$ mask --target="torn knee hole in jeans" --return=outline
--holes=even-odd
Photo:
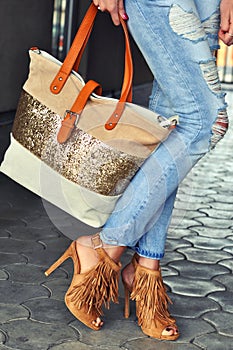
[[[169,18],[169,22],[171,27],[175,33],[186,39],[196,42],[206,39],[206,35],[203,27],[200,20],[196,14],[192,11],[186,11],[183,9],[178,5],[173,5],[170,9]]]
[[[212,149],[215,148],[216,144],[222,139],[227,131],[228,127],[228,117],[226,109],[221,109],[223,110],[219,110],[217,119],[216,120],[212,127],[212,132],[210,148]]]
[[[214,93],[218,94],[218,93],[222,94],[221,86],[220,82],[216,65],[215,60],[214,58],[205,62],[199,62],[202,73],[203,76],[210,90]]]
[[[222,91],[217,69],[215,61],[215,59],[212,59],[205,62],[199,62],[202,73],[203,76],[209,88],[217,97],[222,98],[223,98],[225,94]],[[223,108],[218,111],[218,115],[212,127],[212,134],[210,144],[210,149],[213,149],[220,140],[222,139],[226,132],[228,128],[228,117],[227,113],[226,108]]]

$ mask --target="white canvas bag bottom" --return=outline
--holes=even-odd
[[[1,165],[0,170],[2,172],[23,186],[76,218],[93,227],[102,227],[113,210],[118,199],[122,195],[114,196],[106,196],[93,192],[78,185],[63,177],[44,163],[14,139],[13,135],[11,133],[11,143],[5,154],[4,159]]]

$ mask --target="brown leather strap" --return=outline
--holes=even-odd
[[[67,141],[67,140],[70,136],[77,120],[82,112],[90,96],[94,91],[98,94],[101,95],[102,93],[102,89],[100,85],[96,82],[92,80],[89,80],[84,86],[80,92],[73,105],[71,109],[72,110],[67,110],[66,113],[65,117],[62,122],[62,124],[57,136],[57,139],[59,143],[63,143]]]
[[[77,67],[81,59],[81,56],[83,52],[91,32],[96,15],[98,11],[97,7],[92,3],[89,8],[82,22],[76,35],[72,45],[58,73],[54,79],[50,87],[52,93],[57,94],[61,91],[73,68],[77,69]],[[132,102],[132,87],[133,67],[130,48],[129,41],[128,32],[126,24],[123,19],[120,18],[123,29],[124,30],[126,47],[125,45],[125,65],[124,76],[121,94],[120,102]]]
[[[107,121],[105,125],[106,130],[111,130],[115,128],[122,115],[125,106],[125,102],[132,102],[132,88],[133,70],[127,68],[133,66],[131,53],[130,46],[129,36],[128,33],[127,26],[123,19],[120,17],[121,24],[125,35],[125,67],[123,84],[120,98],[118,103],[114,111],[110,117]],[[131,81],[131,84],[128,84],[129,81]]]
[[[97,7],[91,4],[82,22],[76,35],[69,51],[59,71],[51,84],[50,89],[52,93],[57,94],[61,91],[73,68],[77,58],[79,54],[82,49],[87,37],[90,32],[90,28],[92,28],[97,12]]]
[[[73,70],[77,72],[78,72],[79,67],[81,59],[82,59],[82,56],[85,49],[91,33],[94,25],[94,21],[92,25],[90,28],[89,32],[88,32],[86,37],[83,43],[82,49],[81,49],[77,58],[74,65]]]

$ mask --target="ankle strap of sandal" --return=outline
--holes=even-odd
[[[103,243],[101,239],[100,240],[100,236],[98,232],[97,234],[96,234],[91,237],[92,245],[93,249],[103,248]]]

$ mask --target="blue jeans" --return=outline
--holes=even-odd
[[[220,0],[126,0],[125,5],[129,19],[128,23],[130,30],[153,74],[154,80],[149,108],[166,117],[170,117],[175,114],[179,115],[179,124],[166,141],[149,157],[135,176],[121,198],[118,202],[114,211],[100,233],[103,242],[114,245],[119,245],[131,247],[141,256],[154,259],[161,259],[164,255],[164,247],[178,186],[191,169],[223,136],[227,129],[228,122],[224,97],[218,77],[214,56],[212,51],[218,48],[217,36],[219,25],[219,6]]]

